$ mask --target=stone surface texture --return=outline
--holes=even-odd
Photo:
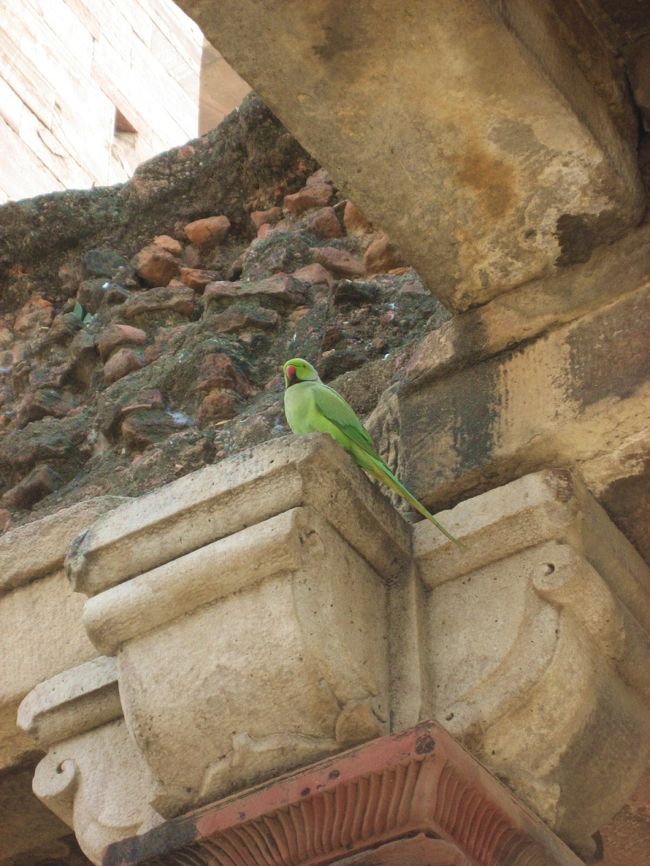
[[[252,459],[231,461],[180,480],[134,510],[119,509],[79,540],[68,560],[68,571],[77,586],[90,595],[83,619],[95,645],[118,658],[121,697],[128,726],[156,777],[155,809],[166,816],[325,755],[388,731],[387,583],[410,558],[409,529],[329,440],[312,436],[299,444],[287,439],[259,449]],[[196,749],[197,718],[204,746]],[[249,711],[254,703],[265,710],[255,718]],[[125,526],[131,536],[121,557]],[[156,605],[146,602],[155,586]],[[186,660],[171,667],[170,658]],[[212,645],[205,656],[207,635]]]
[[[303,786],[279,811],[339,828],[353,848],[313,851],[282,848],[282,862],[412,863],[565,862],[560,837],[589,866],[645,866],[650,836],[650,574],[650,445],[649,232],[640,182],[650,180],[645,44],[650,28],[635,2],[452,2],[360,3],[314,0],[291,4],[183,1],[219,31],[284,120],[328,167],[320,167],[254,95],[217,130],[144,165],[124,187],[48,196],[0,208],[0,656],[0,846],[1,866],[83,866],[71,832],[96,864],[127,837],[129,857],[196,840],[193,808],[210,803],[200,815],[225,815],[271,790],[287,771],[323,783],[312,763],[366,741],[375,757],[374,773],[324,780],[336,807]],[[365,420],[384,459],[460,540],[452,545],[428,522],[412,524],[327,436],[289,437],[282,410],[282,361],[297,355],[308,358]],[[378,771],[383,734],[400,735],[434,718],[490,772],[488,801],[458,794],[466,767],[473,785],[484,774],[455,750],[452,770],[420,778],[452,811],[404,836],[371,837],[362,815],[407,817],[428,751],[385,776]],[[545,823],[546,852],[506,833],[507,851],[472,850],[461,829],[493,826],[494,776]],[[228,865],[254,860],[260,850],[247,834]],[[186,855],[193,864],[236,830]],[[374,800],[381,778],[390,779],[395,798]],[[255,822],[238,816],[241,833]]]
[[[579,7],[567,14],[562,3],[487,3],[477,0],[437,3],[435,16],[426,0],[354,4],[311,0],[288,7],[235,0],[214,4],[206,0],[180,0],[180,4],[239,72],[248,79],[293,133],[329,170],[337,184],[362,208],[364,215],[386,231],[436,294],[454,309],[466,309],[556,267],[587,259],[593,247],[621,235],[643,215],[643,194],[636,161],[633,111],[607,41]]]
[[[251,453],[239,455],[190,475],[117,509],[77,538],[68,553],[66,568],[74,589],[92,595],[219,539],[299,506],[310,506],[327,517],[337,531],[350,539],[353,547],[386,578],[392,578],[403,569],[410,552],[410,538],[407,524],[398,519],[378,489],[371,485],[359,489],[359,480],[363,481],[353,464],[327,436],[314,434],[297,440],[290,437],[260,446]],[[348,519],[349,513],[359,513],[354,522]],[[365,503],[372,502],[372,512]],[[322,478],[325,465],[328,475]]]
[[[430,653],[422,683],[423,714],[434,716],[566,840],[580,848],[635,789],[648,761],[650,742],[650,569],[578,480],[565,471],[544,470],[464,502],[440,517],[451,530],[463,532],[468,552],[444,542],[428,523],[420,523],[414,529],[414,555],[425,590],[418,608],[425,654]]]
[[[0,537],[0,564],[2,568],[2,583],[0,589],[0,655],[10,663],[3,665],[3,674],[0,684],[0,767],[12,766],[33,749],[31,742],[16,729],[15,718],[17,706],[25,695],[40,681],[94,655],[80,621],[82,599],[72,591],[63,573],[63,561],[71,541],[78,535],[81,528],[90,524],[100,515],[126,500],[119,497],[101,497],[64,510],[37,523],[14,529]]]

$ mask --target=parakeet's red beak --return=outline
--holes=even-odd
[[[286,374],[289,381],[293,381],[296,377],[296,370],[295,366],[291,365],[290,365],[286,367]]]

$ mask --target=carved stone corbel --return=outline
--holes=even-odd
[[[74,729],[79,702],[46,742],[56,745],[37,773],[36,785],[44,800],[70,823],[96,858],[103,824],[117,837],[140,832],[160,815],[167,819],[389,732],[404,730],[434,716],[567,841],[589,854],[592,835],[623,805],[644,769],[649,754],[650,650],[650,576],[642,560],[578,481],[566,472],[546,470],[468,500],[440,518],[465,544],[451,545],[428,521],[409,526],[329,437],[280,439],[183,478],[102,517],[72,545],[66,567],[76,589],[87,593],[83,621],[96,650],[115,659],[124,717],[84,723],[83,733]],[[108,816],[102,796],[114,799],[103,779],[113,752],[124,755],[121,778],[136,770],[139,810]]]
[[[32,792],[33,769],[40,755],[32,739],[16,726],[16,714],[21,701],[38,684],[97,655],[82,625],[83,598],[73,592],[63,570],[64,557],[72,540],[99,516],[127,500],[121,497],[103,496],[88,500],[0,534],[0,860],[11,858],[27,863],[30,856],[36,862],[46,856],[51,859],[68,850],[64,838],[70,830],[39,802]]]
[[[194,473],[100,520],[73,549],[67,565],[76,585],[91,595],[83,613],[88,634],[100,652],[116,656],[126,724],[157,781],[153,807],[167,817],[389,731],[388,584],[410,561],[410,528],[328,437],[270,442],[245,462],[240,458]]]
[[[149,770],[129,734],[122,716],[114,659],[100,657],[47,680],[35,687],[20,704],[17,725],[48,753],[37,765],[33,781],[33,790],[37,797],[63,821],[74,829],[79,845],[90,860],[98,864],[107,845],[126,836],[147,831],[161,822],[162,818],[149,805],[153,783]]]
[[[442,516],[453,531],[462,525],[468,549],[455,549],[423,523],[415,527],[414,547],[417,566],[426,589],[422,594],[421,638],[429,675],[424,677],[423,712],[436,717],[462,742],[496,775],[504,780],[564,839],[588,852],[591,835],[612,817],[632,792],[648,762],[650,739],[650,573],[644,562],[578,480],[565,471],[544,470],[467,501]]]

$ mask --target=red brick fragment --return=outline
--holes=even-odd
[[[323,183],[317,183],[305,187],[296,193],[285,196],[283,203],[284,209],[287,213],[298,215],[312,208],[319,208],[328,204],[332,196],[333,192],[331,185]]]
[[[311,252],[313,254],[315,261],[337,276],[342,277],[352,278],[364,276],[366,272],[364,265],[360,260],[344,250],[334,247],[324,247],[320,248],[312,248]]]
[[[229,219],[224,215],[218,215],[197,220],[187,224],[184,228],[185,233],[189,241],[199,247],[220,243],[226,238],[231,226]]]

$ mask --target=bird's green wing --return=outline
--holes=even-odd
[[[462,542],[458,541],[395,476],[377,453],[371,438],[352,408],[338,393],[321,382],[310,384],[309,393],[313,400],[313,405],[308,414],[306,430],[318,430],[329,433],[334,439],[351,453],[356,462],[372,476],[402,497],[420,513],[430,521],[449,539],[462,546]]]
[[[371,438],[352,408],[338,393],[325,384],[319,382],[312,385],[309,392],[313,398],[312,418],[308,420],[308,430],[320,430],[328,433],[351,453],[357,464],[378,480],[402,497],[420,513],[430,521],[449,539],[462,546],[460,542],[439,523],[436,519],[396,477],[376,452]]]
[[[313,387],[314,400],[316,409],[346,436],[362,449],[373,456],[377,456],[372,439],[363,426],[360,420],[350,405],[335,390],[320,382]]]

